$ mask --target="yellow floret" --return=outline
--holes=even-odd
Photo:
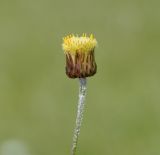
[[[72,34],[73,35],[69,35],[63,38],[63,42],[62,46],[64,51],[66,52],[64,53],[68,53],[75,54],[77,52],[89,52],[93,50],[94,50],[95,46],[96,48],[97,43],[96,39],[94,37],[92,33],[88,38],[86,34],[84,34],[80,37],[77,36],[79,35],[76,36]]]

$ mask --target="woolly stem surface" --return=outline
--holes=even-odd
[[[78,139],[80,132],[80,128],[82,123],[83,115],[84,107],[84,103],[86,95],[86,85],[87,81],[86,78],[79,78],[79,93],[78,106],[76,120],[76,125],[74,131],[72,146],[71,151],[71,155],[75,155],[78,141]]]

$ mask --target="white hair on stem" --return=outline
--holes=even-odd
[[[78,105],[77,114],[76,121],[76,125],[74,131],[72,146],[71,151],[71,155],[75,155],[78,141],[78,138],[80,133],[80,129],[83,117],[84,105],[85,105],[84,103],[86,95],[86,82],[87,84],[86,78],[79,78],[79,84],[80,82],[79,90],[79,94]]]

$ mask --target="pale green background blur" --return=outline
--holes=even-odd
[[[66,77],[64,69],[65,63],[65,58],[61,47],[62,37],[70,33],[82,34],[83,32],[95,34],[99,44],[96,50],[96,59],[98,67],[98,73],[92,78],[88,78],[88,85],[85,114],[78,145],[77,155],[160,155],[160,0],[93,0],[28,0],[0,0],[0,155],[69,155],[72,138],[73,129],[75,124],[76,108],[78,89],[78,80],[73,80]]]

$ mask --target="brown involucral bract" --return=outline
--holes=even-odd
[[[92,76],[96,73],[97,69],[97,67],[94,56],[94,50],[93,50],[89,52],[76,52],[74,55],[68,52],[66,55],[66,73],[69,78],[83,78],[87,77]]]

